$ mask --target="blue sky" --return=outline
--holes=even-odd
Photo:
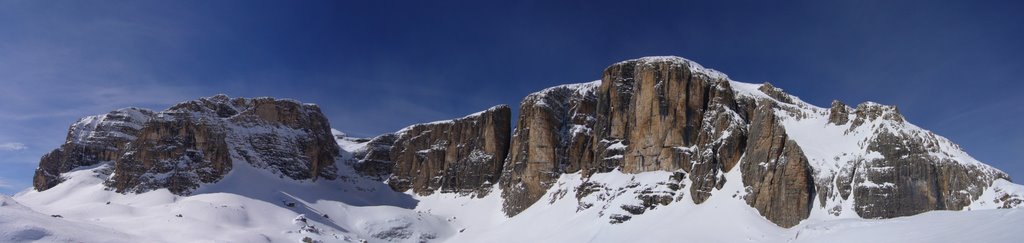
[[[661,2],[657,1],[529,1],[514,3],[483,3],[472,1],[135,1],[115,3],[95,1],[0,1],[0,193],[12,193],[29,186],[39,156],[62,144],[68,125],[78,118],[128,106],[163,109],[176,102],[221,93],[236,96],[276,96],[320,104],[335,128],[364,137],[397,130],[409,124],[457,117],[498,104],[517,104],[525,95],[552,85],[597,80],[605,66],[621,60],[652,55],[678,55],[726,73],[733,79],[752,83],[770,82],[818,106],[826,106],[835,98],[852,105],[868,100],[897,106],[911,122],[954,140],[975,157],[1018,177],[1024,177],[1024,106],[1024,44],[1024,5],[1014,1],[738,1]]]

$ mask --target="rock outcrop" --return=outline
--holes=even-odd
[[[61,173],[67,172],[79,167],[90,166],[117,160],[123,153],[125,145],[136,138],[145,123],[154,118],[154,112],[145,109],[135,108],[124,108],[102,115],[91,116],[80,119],[69,128],[65,144],[43,156],[35,173],[33,181],[34,188],[41,191],[51,188],[62,182]]]
[[[761,115],[765,120],[752,125],[768,131],[783,130],[775,119],[772,105],[749,98],[738,99],[726,76],[685,59],[674,57],[654,57],[627,61],[615,64],[606,69],[600,84],[592,83],[554,87],[528,96],[523,103],[503,181],[506,214],[514,216],[538,200],[561,174],[581,171],[585,175],[610,171],[617,168],[629,173],[652,171],[684,171],[690,180],[689,194],[694,203],[701,203],[711,196],[711,192],[725,183],[724,173],[736,167],[745,153],[758,152],[766,155],[747,158],[745,164],[772,164],[765,170],[754,170],[752,166],[744,166],[745,182],[755,184],[761,195],[750,196],[748,201],[774,222],[789,226],[807,217],[813,188],[809,168],[797,145],[784,151],[785,137],[773,147],[753,149],[750,143],[772,142],[777,134],[768,132],[748,138],[749,118],[759,103],[766,104]],[[794,102],[780,90],[766,86],[777,97]],[[783,179],[801,178],[802,183],[789,183]]]
[[[113,172],[104,184],[120,192],[144,192],[165,187],[173,193],[181,195],[187,194],[201,183],[212,183],[218,180],[232,168],[225,132],[219,128],[195,123],[187,119],[157,119],[146,124],[139,132],[139,136],[125,147],[123,154],[113,163]]]
[[[397,138],[396,134],[384,134],[371,139],[366,144],[365,149],[354,155],[355,160],[353,166],[356,171],[365,176],[373,177],[379,180],[383,180],[391,176],[393,170],[395,165],[394,161],[391,157],[391,151]]]
[[[509,148],[511,117],[511,109],[503,104],[475,114],[453,120],[414,125],[397,132],[395,141],[390,151],[390,158],[394,163],[391,177],[386,181],[395,191],[411,190],[417,194],[426,195],[436,192],[453,192],[483,196],[489,192],[493,184],[497,183]]]
[[[831,103],[831,107],[829,111],[829,123],[837,125],[845,125],[849,122],[850,108],[843,103],[837,100],[835,100]]]
[[[745,191],[735,193],[769,220],[781,226],[790,227],[807,218],[814,208],[816,196],[822,209],[837,216],[846,209],[866,218],[884,218],[911,215],[930,210],[961,209],[970,204],[997,179],[1006,178],[1005,174],[974,160],[952,143],[927,131],[908,124],[895,107],[866,103],[853,109],[836,100],[828,110],[810,105],[770,84],[756,85],[734,82],[723,74],[678,57],[649,57],[613,64],[605,70],[601,82],[553,87],[531,95],[524,99],[502,181],[505,214],[515,215],[539,200],[562,174],[580,172],[584,177],[617,169],[627,173],[654,171],[680,171],[689,180],[689,198],[699,205],[727,183],[725,175],[739,167]],[[825,140],[816,141],[821,134],[805,129],[819,129],[823,132],[840,131]],[[804,151],[810,145],[813,155]],[[825,126],[839,126],[838,131]]]
[[[316,105],[269,98],[243,99],[219,95],[181,103],[161,112],[154,112],[142,109],[123,109],[104,115],[84,118],[71,127],[67,142],[49,155],[43,157],[36,175],[36,190],[45,190],[59,183],[59,175],[77,167],[111,163],[104,184],[116,191],[140,193],[164,187],[177,195],[187,195],[204,183],[216,182],[240,162],[296,180],[334,179],[336,175],[335,158],[340,150],[331,135],[329,124]]]
[[[865,218],[887,218],[913,215],[932,210],[960,210],[969,205],[996,179],[1008,178],[1007,174],[981,164],[962,163],[949,156],[951,148],[942,148],[953,144],[929,132],[904,129],[900,126],[906,123],[895,107],[881,105],[872,103],[859,104],[855,111],[856,117],[852,122],[854,126],[860,126],[866,123],[880,124],[866,144],[867,151],[880,155],[873,158],[865,158],[854,165],[855,169],[849,179],[856,204],[855,208],[858,215]]]
[[[596,121],[595,114],[597,99],[595,93],[600,81],[586,83],[557,86],[527,96],[521,104],[519,118],[502,175],[501,185],[504,201],[503,209],[506,213],[513,215],[524,210],[538,200],[563,173],[574,173],[585,167],[589,168],[593,167],[592,130]]]
[[[751,119],[750,128],[750,136],[742,164],[743,181],[747,188],[746,201],[768,219],[783,227],[792,227],[809,216],[815,189],[811,168],[799,145],[788,137],[784,128],[779,122],[775,114],[776,104],[769,102],[761,102]]]

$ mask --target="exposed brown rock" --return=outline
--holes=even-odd
[[[388,179],[388,183],[395,191],[405,191],[410,189],[417,194],[427,195],[436,191],[475,194],[482,197],[488,193],[492,185],[498,181],[509,146],[511,112],[508,106],[500,105],[479,113],[455,120],[414,125],[397,132],[397,138],[390,152],[391,158],[395,163],[392,176]]]
[[[59,182],[59,175],[80,166],[112,163],[104,184],[119,192],[144,192],[165,187],[177,195],[187,195],[202,184],[219,181],[239,160],[295,180],[324,178],[333,179],[337,176],[334,161],[340,150],[331,135],[329,124],[316,105],[269,98],[242,99],[218,95],[181,103],[159,113],[139,109],[119,110],[106,115],[85,118],[71,127],[67,143],[42,159],[37,174],[36,190],[45,190]]]
[[[524,99],[520,107],[519,120],[512,138],[509,154],[502,176],[501,185],[503,190],[504,210],[508,215],[515,215],[536,202],[546,192],[562,173],[572,173],[578,171],[593,160],[591,131],[595,121],[593,113],[596,107],[596,94],[597,82],[559,86],[532,94]]]
[[[724,174],[739,168],[746,191],[743,199],[767,219],[783,227],[792,227],[808,217],[816,194],[821,204],[853,199],[855,213],[866,218],[886,218],[911,215],[931,210],[959,210],[975,201],[994,180],[1008,176],[986,165],[966,163],[947,153],[961,151],[927,131],[909,128],[895,107],[866,102],[853,109],[836,100],[827,111],[811,106],[767,83],[756,88],[731,82],[722,74],[678,57],[654,57],[625,61],[606,68],[600,82],[552,87],[524,98],[515,132],[510,134],[511,110],[503,105],[456,120],[416,125],[369,140],[366,149],[349,157],[357,173],[387,181],[394,190],[420,193],[451,192],[483,196],[499,181],[506,215],[516,215],[538,201],[564,173],[582,172],[585,182],[575,189],[580,211],[595,205],[579,199],[588,196],[610,200],[624,192],[589,181],[590,175],[619,169],[626,173],[673,171],[673,181],[645,189],[636,184],[636,203],[603,206],[628,212],[609,216],[615,224],[685,197],[687,185],[692,202],[701,204],[726,183]],[[336,178],[334,159],[339,153],[327,122],[316,106],[271,98],[241,99],[216,96],[182,103],[160,113],[139,109],[125,109],[82,120],[71,127],[66,143],[42,158],[33,183],[41,191],[61,183],[60,174],[82,166],[110,165],[105,184],[119,192],[143,192],[163,187],[178,195],[188,194],[204,183],[218,182],[239,160],[293,179]],[[847,131],[869,136],[857,145],[865,151],[848,151],[857,156],[837,155],[832,161],[810,160],[782,124],[827,113],[829,124],[849,127]],[[1023,201],[1019,195],[1004,195],[993,202],[1005,207],[1016,207]],[[567,188],[552,192],[552,202],[569,193]],[[832,206],[828,212],[837,215],[847,204]],[[801,139],[806,131],[789,131]]]
[[[232,165],[228,147],[225,141],[225,131],[208,125],[196,124],[187,119],[177,119],[173,120],[159,120],[148,123],[140,132],[138,137],[124,149],[125,153],[114,163],[114,174],[104,183],[118,192],[143,192],[165,187],[174,194],[183,195],[188,194],[202,183],[210,183],[215,182],[231,169]]]
[[[732,90],[727,82],[723,82],[716,88],[711,90],[711,101],[708,105],[708,111],[703,119],[702,125],[697,143],[688,150],[692,155],[693,161],[683,161],[684,169],[689,168],[692,184],[690,188],[690,194],[695,203],[702,203],[711,195],[711,191],[715,188],[720,189],[725,181],[718,172],[727,172],[737,165],[745,150],[747,141],[747,125],[739,113],[735,112],[737,104]]]
[[[506,213],[514,215],[540,198],[553,181],[562,173],[582,170],[585,175],[621,168],[626,172],[638,172],[660,170],[682,170],[693,173],[694,186],[690,188],[692,197],[699,203],[705,200],[713,188],[722,186],[724,180],[718,172],[731,170],[738,162],[746,143],[745,121],[727,79],[719,73],[705,69],[685,59],[669,57],[636,59],[615,64],[606,69],[599,87],[591,88],[594,92],[576,92],[571,89],[556,87],[539,93],[554,93],[544,96],[551,98],[541,103],[546,106],[537,106],[532,95],[524,101],[504,180]],[[586,130],[591,134],[570,133],[566,128],[571,126]]]
[[[41,191],[49,189],[63,181],[59,174],[84,166],[91,166],[117,160],[120,156],[124,146],[138,135],[140,128],[154,116],[154,112],[145,109],[133,108],[127,108],[114,111],[107,114],[87,117],[80,119],[70,127],[65,143],[58,148],[43,156],[35,173],[33,184],[35,189]]]
[[[788,104],[795,104],[792,96],[786,93],[781,89],[774,86],[770,83],[766,82],[759,87],[759,91],[760,91],[771,97],[777,101]]]
[[[859,216],[866,218],[888,218],[912,215],[933,210],[958,210],[962,209],[980,196],[993,180],[1007,177],[1004,173],[975,166],[967,165],[936,157],[931,153],[941,153],[935,135],[920,137],[882,129],[869,143],[867,149],[881,154],[883,158],[875,158],[864,161],[858,165],[850,183],[855,200],[855,208]]]
[[[745,123],[733,91],[726,77],[715,71],[706,69],[688,60],[677,58],[644,58],[615,64],[605,70],[598,96],[597,113],[597,122],[595,126],[595,153],[598,159],[592,172],[602,172],[618,166],[629,173],[659,170],[683,170],[690,173],[693,184],[690,195],[697,204],[706,200],[713,188],[720,188],[724,181],[719,172],[729,171],[738,162],[746,143],[746,132]]]
[[[1021,195],[1013,194],[1003,194],[1002,196],[996,199],[995,203],[998,203],[1000,206],[997,208],[1004,209],[1017,208],[1024,204],[1024,199]]]
[[[843,103],[835,99],[831,104],[831,108],[829,110],[829,123],[837,125],[845,125],[849,120],[850,108]]]
[[[797,224],[809,215],[815,190],[810,166],[800,147],[786,135],[784,128],[779,124],[774,112],[775,104],[768,102],[762,102],[751,119],[748,144],[741,164],[744,184],[748,189],[745,200],[769,220],[783,227],[790,227]]]
[[[747,190],[745,200],[769,220],[781,226],[790,227],[808,217],[815,194],[823,205],[833,200],[855,200],[858,213],[864,217],[895,217],[938,209],[960,209],[978,197],[994,178],[1005,177],[1002,173],[928,155],[942,152],[937,142],[920,140],[935,140],[934,135],[887,135],[882,125],[870,128],[877,135],[863,145],[868,152],[878,152],[883,158],[861,158],[847,162],[838,170],[818,176],[798,143],[789,138],[779,119],[802,119],[822,113],[768,83],[756,88],[761,93],[738,97],[725,76],[684,59],[657,57],[632,60],[614,64],[605,70],[601,83],[594,93],[596,103],[593,113],[586,112],[588,93],[557,96],[539,103],[558,104],[555,108],[534,105],[533,99],[525,99],[503,180],[506,214],[514,215],[537,201],[561,174],[581,170],[585,176],[618,168],[627,173],[661,170],[687,172],[690,180],[690,195],[695,203],[701,203],[726,182],[722,173],[740,167]],[[829,123],[854,130],[866,123],[880,119],[903,127],[904,119],[895,107],[864,103],[853,109],[835,100],[827,113]],[[592,151],[577,148],[585,143],[578,140],[589,135],[565,132],[566,123],[590,130]],[[578,123],[573,117],[593,117],[594,123]],[[837,215],[842,207],[826,209]]]
[[[222,127],[226,132],[226,139],[232,148],[242,159],[259,168],[264,168],[296,180],[324,178],[333,179],[337,176],[334,161],[340,150],[331,133],[330,125],[317,106],[312,104],[303,104],[293,100],[264,97],[251,99],[237,98],[232,99],[223,95],[180,103],[163,113],[186,113],[193,123]]]
[[[711,86],[718,82],[702,72],[694,72],[686,60],[638,59],[615,64],[605,70],[598,95],[597,120],[594,139],[602,158],[619,158],[597,166],[596,171],[607,171],[613,165],[620,165],[623,171],[633,173],[646,171],[683,169],[683,162],[693,159],[686,150],[697,142],[698,134],[701,129],[705,108],[710,100],[709,93]],[[609,147],[620,147],[625,147],[620,157],[607,152]]]
[[[573,172],[577,164],[564,158],[586,158],[587,150],[575,150],[573,140],[584,136],[567,133],[564,128],[572,116],[594,117],[593,129],[586,122],[581,126],[592,130],[593,161],[582,160],[578,167],[587,175],[618,168],[631,173],[658,170],[681,170],[689,173],[691,198],[697,203],[704,202],[715,188],[720,188],[726,182],[720,173],[729,171],[738,165],[744,154],[754,150],[749,144],[754,141],[771,141],[772,134],[762,134],[765,138],[748,138],[747,118],[753,116],[757,103],[774,104],[770,101],[738,100],[727,79],[721,75],[681,58],[655,58],[633,60],[615,64],[608,68],[595,94],[596,110],[593,115],[573,109],[589,105],[578,101],[589,100],[583,92],[568,96],[551,95],[545,96],[566,99],[562,102],[546,100],[542,104],[561,104],[555,109],[533,105],[535,99],[527,98],[523,105],[503,183],[513,186],[504,186],[506,214],[514,215],[540,198],[561,173]],[[810,169],[798,146],[793,143],[788,150],[783,150],[786,140],[777,141],[769,170],[747,176],[744,181],[764,188],[763,196],[751,196],[751,204],[759,203],[759,210],[771,220],[782,225],[791,225],[805,218],[809,210],[809,198],[813,191]],[[767,130],[784,134],[770,107],[761,109],[760,115]],[[783,177],[804,179],[802,183],[787,185],[783,180],[773,180]],[[792,100],[778,89],[768,86],[781,99]],[[768,157],[768,148],[757,150]],[[786,196],[775,200],[774,196]]]
[[[893,121],[899,123],[903,123],[904,119],[895,106],[888,106],[866,101],[865,103],[859,104],[854,111],[855,117],[851,124],[851,130],[863,124],[867,121],[878,119],[880,118],[886,120]]]

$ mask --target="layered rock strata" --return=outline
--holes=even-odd
[[[511,116],[511,109],[503,104],[484,111],[458,119],[413,125],[395,133],[396,138],[390,150],[390,158],[394,163],[388,183],[396,191],[412,190],[416,194],[427,195],[436,192],[453,192],[483,196],[489,192],[493,184],[497,183],[509,148]]]
[[[331,135],[329,124],[316,105],[269,98],[235,98],[220,95],[181,103],[161,112],[134,108],[118,110],[107,114],[83,118],[71,126],[68,138],[64,145],[42,158],[34,182],[36,190],[46,190],[61,182],[60,174],[82,166],[111,165],[103,183],[115,191],[139,193],[164,188],[178,195],[187,195],[204,183],[212,183],[219,180],[238,163],[244,163],[296,180],[334,179],[336,175],[335,158],[340,150]]]
[[[723,74],[678,57],[648,57],[614,64],[606,69],[600,82],[552,87],[524,98],[502,180],[504,211],[509,215],[516,215],[542,197],[561,174],[579,172],[586,176],[618,169],[628,173],[652,171],[683,171],[689,179],[690,201],[700,204],[726,183],[725,175],[739,168],[744,188],[740,195],[770,221],[785,227],[793,226],[809,216],[815,205],[835,215],[849,209],[866,218],[884,218],[911,215],[930,210],[962,209],[976,199],[994,180],[1008,178],[1004,173],[975,161],[950,142],[927,131],[905,123],[895,108],[867,102],[853,109],[837,101],[828,109],[814,107],[770,84],[756,85],[734,82]],[[792,136],[793,129],[802,129],[806,126],[834,126],[845,133],[834,139],[854,141],[855,147],[823,152],[820,144],[809,140],[807,131],[797,130],[798,136]],[[856,206],[847,209],[842,202],[852,200]],[[814,147],[813,158],[805,150],[806,146]]]

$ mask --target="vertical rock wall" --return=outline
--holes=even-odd
[[[395,161],[391,176],[387,182],[396,192],[409,190],[422,195],[427,195],[437,191],[473,194],[480,196],[486,195],[493,184],[497,183],[509,146],[511,111],[508,106],[500,105],[477,114],[455,120],[413,125],[396,133],[397,137],[390,151],[390,158]]]

